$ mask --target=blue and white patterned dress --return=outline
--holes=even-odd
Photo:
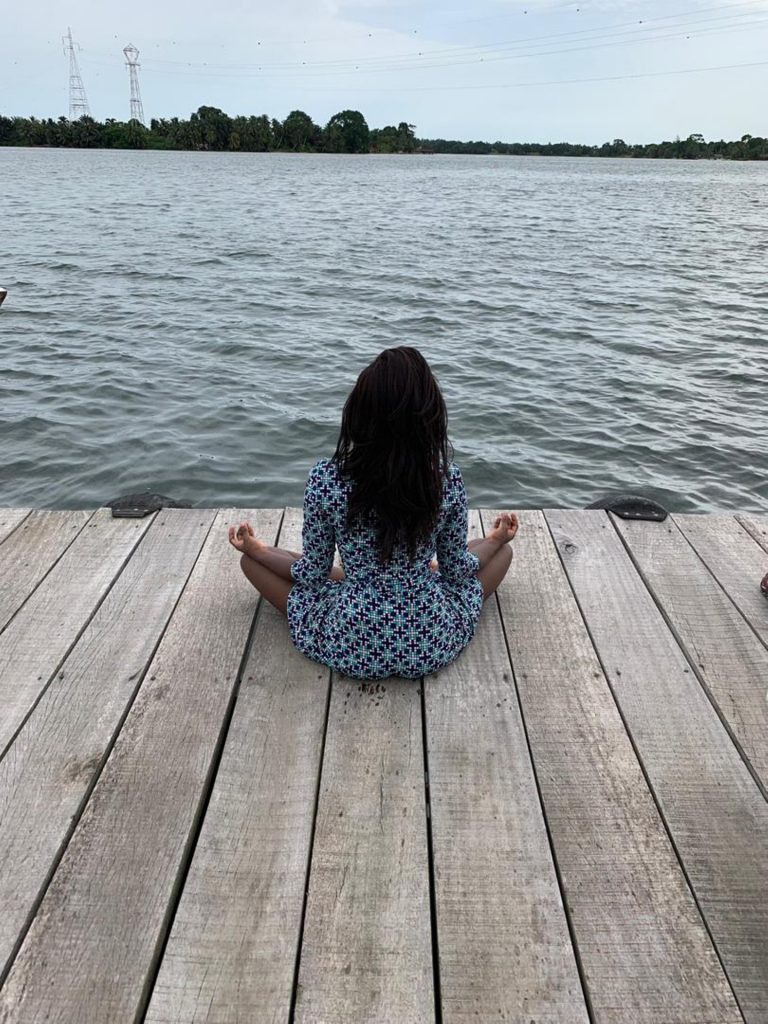
[[[287,610],[291,639],[297,649],[310,658],[354,678],[377,679],[393,676],[416,678],[434,672],[455,659],[473,638],[483,603],[482,583],[476,573],[480,565],[479,557],[467,549],[468,503],[461,472],[451,461],[449,479],[445,480],[439,520],[428,544],[422,544],[411,561],[401,546],[396,548],[391,563],[382,569],[376,558],[376,533],[373,526],[358,527],[353,533],[344,528],[350,486],[330,459],[320,459],[310,469],[303,505],[302,557],[291,565],[294,584],[289,594]],[[347,579],[341,581],[328,579],[337,545]],[[428,567],[435,552],[440,566],[437,573]]]

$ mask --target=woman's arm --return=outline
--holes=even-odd
[[[312,585],[317,585],[327,580],[332,569],[335,550],[335,537],[332,517],[322,498],[324,471],[321,459],[310,471],[303,502],[302,556],[290,564],[290,576],[294,581]]]
[[[461,473],[456,466],[451,499],[437,535],[436,550],[438,564],[440,573],[451,582],[460,583],[474,572],[478,571],[498,548],[491,541],[487,547],[489,553],[483,550],[484,560],[480,559],[479,544],[471,552],[467,546],[469,519],[468,500]]]

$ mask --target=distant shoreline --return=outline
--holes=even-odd
[[[187,119],[152,119],[149,127],[136,120],[122,122],[111,118],[101,123],[87,116],[71,121],[64,117],[44,119],[0,116],[0,147],[19,147],[226,152],[259,152],[451,155],[473,155],[640,158],[645,159],[768,161],[768,138],[745,134],[738,140],[705,140],[701,134],[649,144],[632,144],[618,138],[598,146],[566,142],[549,143],[493,142],[417,138],[412,124],[405,122],[371,130],[361,112],[349,109],[335,114],[324,127],[315,124],[309,115],[299,110],[292,111],[282,122],[264,115],[231,117],[217,108],[202,106]]]

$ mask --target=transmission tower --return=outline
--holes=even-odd
[[[139,50],[132,44],[128,44],[123,51],[126,58],[126,65],[129,69],[130,83],[130,119],[138,121],[144,125],[144,115],[139,86],[138,77],[138,62]]]
[[[85,115],[90,117],[90,110],[79,68],[76,51],[80,46],[72,41],[71,28],[68,28],[68,34],[62,38],[65,55],[69,55],[69,121],[74,121]]]

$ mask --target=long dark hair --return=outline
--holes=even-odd
[[[346,527],[351,530],[358,524],[376,525],[378,555],[382,565],[389,562],[398,543],[403,545],[412,559],[418,545],[428,539],[438,520],[444,479],[448,476],[449,448],[453,459],[453,448],[447,438],[447,410],[439,387],[427,362],[417,349],[405,345],[383,350],[360,374],[344,405],[339,439],[332,459],[342,476],[353,482],[348,502]]]

